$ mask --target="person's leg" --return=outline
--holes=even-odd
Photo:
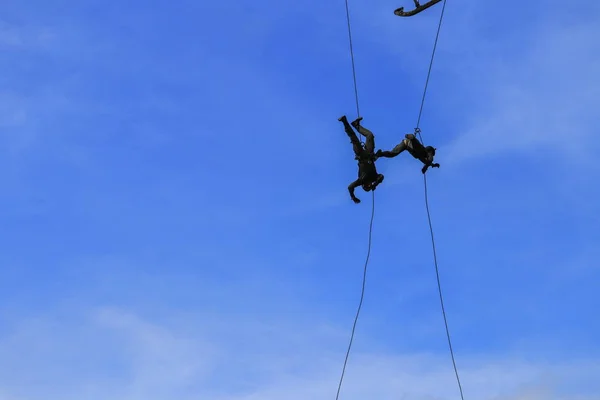
[[[374,135],[371,131],[364,127],[359,124],[359,123],[362,118],[360,118],[353,122],[352,125],[356,128],[358,132],[366,138],[365,141],[365,150],[370,154],[374,153],[375,144]]]
[[[376,155],[379,157],[392,158],[397,156],[401,153],[408,148],[408,139],[405,139],[397,145],[390,151],[378,151]]]
[[[348,122],[347,117],[343,116],[338,119],[338,120],[343,123],[344,127],[346,133],[350,139],[353,146],[354,153],[358,156],[363,150],[362,151],[362,146],[356,134]]]

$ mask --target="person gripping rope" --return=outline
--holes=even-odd
[[[358,162],[358,179],[353,182],[347,187],[351,198],[357,205],[361,201],[354,194],[355,188],[361,186],[367,192],[374,190],[384,180],[384,175],[377,172],[375,164],[376,158],[374,152],[375,145],[374,136],[372,132],[359,124],[363,117],[358,118],[350,124],[345,115],[337,119],[344,124],[345,131],[351,141],[355,155],[355,158]],[[352,127],[356,128],[359,133],[365,137],[365,144],[363,145],[358,138]]]
[[[437,163],[432,163],[436,152],[436,148],[429,146],[423,146],[416,137],[415,134],[406,134],[404,139],[390,151],[386,151],[378,150],[375,154],[375,160],[381,157],[392,158],[397,156],[401,153],[406,150],[416,159],[420,160],[424,165],[422,169],[424,175],[429,167],[438,168],[441,166]]]

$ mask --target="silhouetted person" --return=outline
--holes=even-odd
[[[374,190],[384,180],[384,175],[378,174],[375,165],[376,158],[374,154],[375,143],[373,133],[360,125],[361,117],[352,122],[352,126],[349,124],[346,116],[342,116],[338,120],[342,122],[346,133],[352,142],[356,160],[358,161],[358,179],[351,183],[348,188],[351,198],[356,204],[360,203],[360,199],[355,196],[354,191],[356,187],[361,186],[367,192]],[[351,126],[366,138],[364,146],[362,145]]]

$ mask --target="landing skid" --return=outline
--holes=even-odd
[[[422,5],[420,4],[418,0],[413,0],[415,3],[416,8],[414,10],[406,12],[404,11],[404,7],[401,7],[395,10],[394,13],[395,15],[403,17],[407,17],[415,15],[440,2],[442,0],[432,0]]]

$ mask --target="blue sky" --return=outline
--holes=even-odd
[[[345,187],[357,176],[351,146],[336,118],[355,115],[344,2],[178,2],[4,1],[0,7],[0,173],[3,189],[0,195],[0,400],[172,400],[334,399],[360,290],[372,197],[359,189],[360,206],[351,202]],[[600,168],[594,160],[600,148],[597,105],[600,100],[600,4],[587,0],[570,7],[564,2],[536,0],[499,6],[482,2],[448,1],[421,127],[425,143],[437,146],[440,168],[428,172],[430,202],[448,318],[466,399],[507,400],[600,400],[600,337],[598,281],[600,277]],[[407,155],[377,163],[387,178],[377,191],[372,253],[366,294],[341,399],[459,399],[440,313],[419,162]],[[392,148],[415,125],[441,4],[409,19],[394,17],[393,10],[412,1],[350,2],[362,123],[375,132],[377,148]]]

